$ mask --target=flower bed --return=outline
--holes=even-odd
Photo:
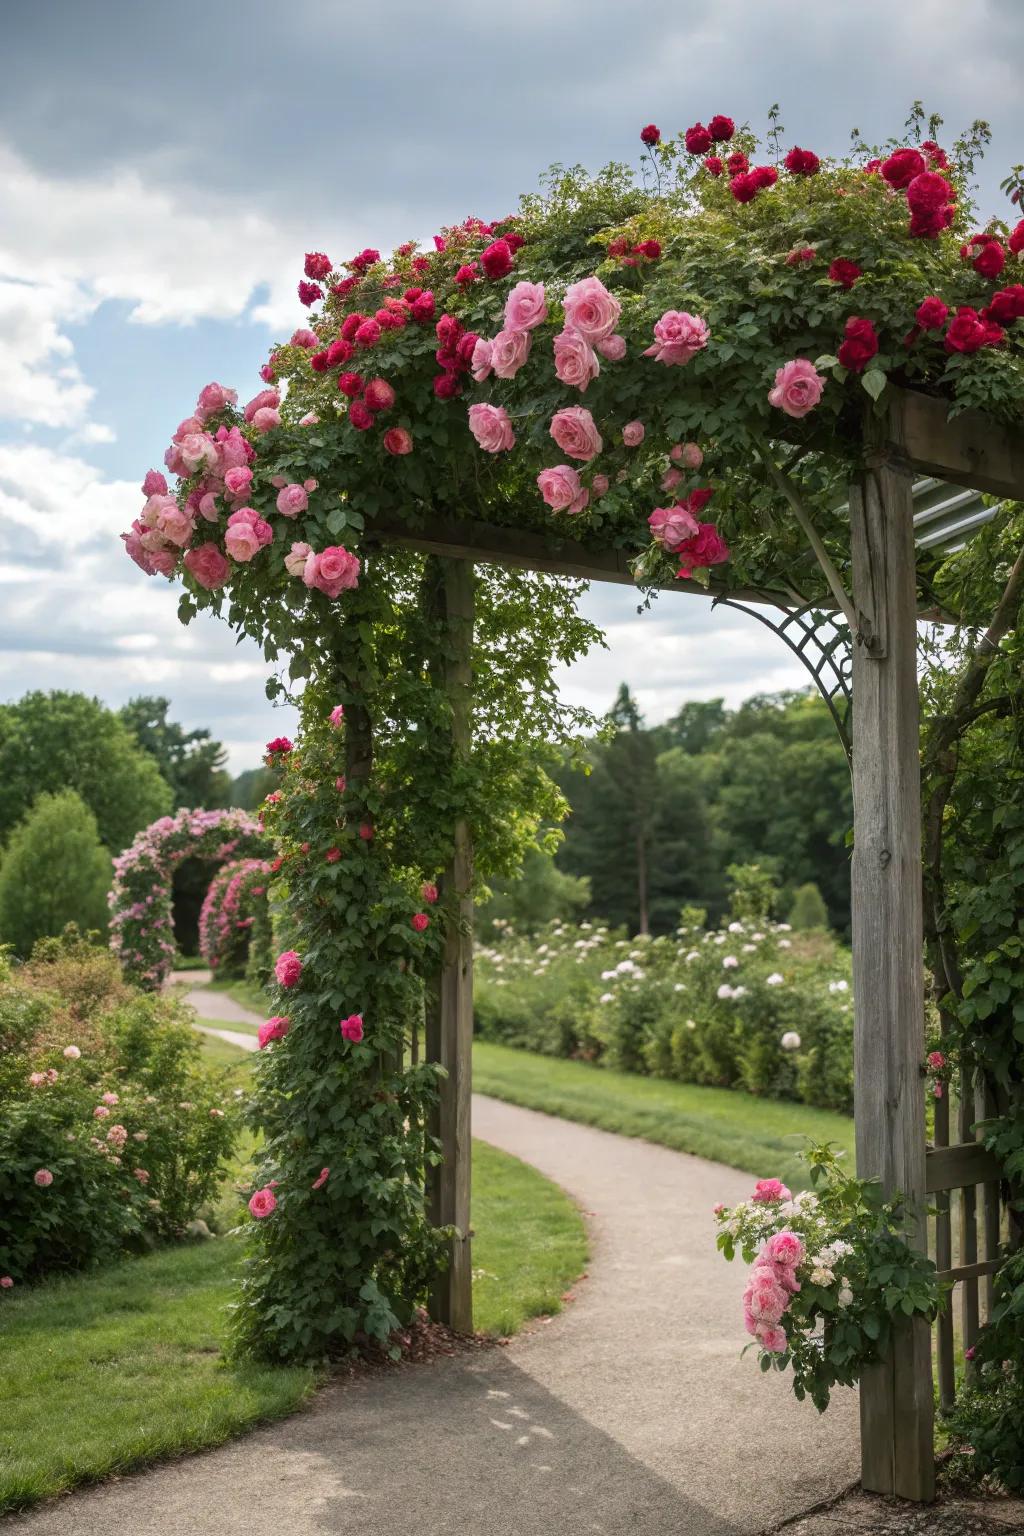
[[[234,1141],[236,1118],[233,1101],[222,1094],[218,1075],[199,1065],[199,1044],[183,1004],[143,994],[124,984],[115,958],[75,937],[38,944],[30,963],[16,972],[0,969],[0,1284],[5,1288],[61,1270],[82,1268],[162,1239],[177,1238],[214,1190]]]
[[[848,953],[823,936],[795,936],[787,925],[735,920],[719,931],[685,922],[672,937],[626,939],[620,932],[586,923],[577,928],[554,922],[537,937],[519,937],[505,924],[502,942],[476,951],[475,1026],[481,1037],[548,1054],[597,1061],[618,1069],[848,1110],[852,1107],[852,1006]]]

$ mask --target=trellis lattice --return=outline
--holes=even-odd
[[[722,594],[714,599],[713,606],[726,606],[754,618],[778,637],[801,662],[813,680],[831,715],[848,761],[852,769],[852,642],[849,628],[836,614],[824,610],[819,603],[807,603],[789,610],[768,609]]]

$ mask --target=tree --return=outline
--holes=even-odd
[[[180,724],[167,720],[170,701],[161,697],[141,696],[131,700],[118,713],[139,745],[155,762],[162,776],[172,788],[174,810],[182,807],[214,809],[226,806],[231,799],[232,781],[225,767],[227,753],[222,744],[212,738],[208,729],[198,729],[186,732]]]
[[[813,882],[807,882],[796,889],[792,905],[789,912],[789,921],[792,927],[799,931],[826,929],[828,925],[828,912],[818,886]]]
[[[232,781],[228,803],[233,806],[248,810],[255,810],[269,793],[277,787],[277,779],[273,770],[265,767],[256,768],[245,770]]]
[[[521,873],[514,877],[493,881],[491,898],[478,908],[477,927],[482,934],[497,920],[511,921],[518,931],[529,933],[556,919],[572,922],[578,919],[590,902],[590,888],[588,879],[567,874],[556,866],[553,856],[540,847],[526,851]]]
[[[76,792],[69,789],[57,794],[42,793],[23,820],[13,830],[0,869],[0,940],[13,946],[16,952],[25,958],[38,938],[56,936],[71,922],[86,930],[105,930],[107,918],[107,893],[112,882],[111,854],[101,845],[96,817]]]
[[[139,747],[124,723],[98,700],[79,693],[34,691],[12,704],[0,706],[0,841],[4,841],[41,792],[76,791],[94,815],[102,842],[113,854],[122,851],[140,829],[172,808],[172,792],[152,758]]]
[[[723,699],[704,701],[687,701],[661,729],[667,745],[678,747],[688,754],[695,755],[707,751],[713,740],[726,725],[728,718]]]

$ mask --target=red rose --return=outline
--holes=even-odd
[[[471,367],[474,350],[480,338],[477,333],[469,332],[464,332],[459,338],[455,348],[455,362],[458,369],[466,370]]]
[[[935,172],[925,171],[911,179],[906,188],[907,203],[913,212],[935,212],[947,203],[954,200],[954,189],[948,180]]]
[[[851,372],[862,372],[870,360],[879,352],[879,342],[872,323],[868,318],[850,317],[846,322],[843,342],[839,347],[837,355],[839,363]]]
[[[634,253],[645,256],[650,260],[655,260],[661,257],[662,251],[662,247],[659,241],[652,239],[644,242],[633,247]]]
[[[306,306],[310,306],[323,297],[322,289],[315,283],[300,281],[297,290],[300,302]]]
[[[732,119],[722,114],[717,114],[710,119],[707,127],[713,141],[718,142],[725,142],[731,139],[735,131],[735,125]]]
[[[621,258],[625,256],[629,249],[629,240],[625,237],[618,237],[609,242],[607,249],[607,253],[610,257]]]
[[[364,379],[357,373],[347,372],[340,375],[338,381],[338,387],[341,392],[354,399],[362,393],[364,386]]]
[[[730,184],[730,190],[735,200],[742,204],[749,203],[758,194],[758,186],[749,173],[740,173],[731,177]]]
[[[383,444],[387,452],[395,456],[402,456],[413,451],[413,438],[406,428],[394,427],[385,432],[383,438]]]
[[[931,164],[941,170],[948,168],[948,159],[944,150],[934,141],[929,140],[922,143],[921,148],[926,154]]]
[[[794,146],[786,155],[784,163],[787,170],[792,174],[807,175],[814,175],[820,170],[820,160],[818,156],[810,151]]]
[[[999,324],[983,319],[972,307],[964,306],[958,309],[955,319],[950,322],[945,339],[946,351],[968,354],[976,352],[985,346],[997,344],[1004,336]]]
[[[511,231],[506,233],[501,237],[508,246],[513,255],[526,244],[525,237],[515,231]]]
[[[380,253],[376,249],[366,248],[347,264],[358,272],[362,272],[380,261]]]
[[[646,146],[651,147],[660,142],[660,131],[657,126],[653,124],[649,124],[642,129],[640,136],[642,141]]]
[[[327,277],[332,269],[331,259],[323,253],[306,253],[304,267],[305,276],[311,280],[318,281]]]
[[[421,296],[423,290],[418,287],[410,287],[405,290],[403,297],[405,302],[411,305]]]
[[[862,270],[856,263],[844,258],[837,258],[829,265],[828,276],[831,281],[841,284],[847,290],[851,289],[862,274]]]
[[[367,431],[374,425],[374,414],[359,400],[353,400],[348,412],[348,417],[351,424],[357,431]]]
[[[704,167],[708,173],[716,177],[721,176],[724,169],[723,161],[717,156],[708,156],[703,162]]]
[[[702,569],[727,561],[730,553],[728,547],[713,523],[700,523],[698,533],[682,543],[676,550],[681,562],[676,578],[690,578],[694,569]]]
[[[1002,245],[997,240],[991,240],[982,245],[973,256],[972,263],[976,271],[983,277],[992,279],[998,276],[1003,270],[1006,260],[1006,253]]]
[[[321,351],[311,355],[310,364],[312,370],[321,373],[328,371],[329,365],[327,351]]]
[[[922,238],[935,238],[952,223],[956,210],[951,202],[934,211],[926,210],[916,210],[912,212],[909,231],[912,236]]]
[[[747,155],[741,151],[736,151],[729,155],[726,162],[726,167],[730,177],[749,171],[749,161]]]
[[[513,264],[512,252],[504,238],[494,242],[483,251],[480,260],[486,276],[492,280],[500,279],[505,276],[511,271]]]
[[[470,263],[462,265],[455,274],[455,282],[461,286],[467,286],[477,280],[479,274],[477,262],[474,261]]]
[[[429,290],[423,290],[411,305],[411,312],[413,319],[420,323],[428,323],[433,319],[435,311],[435,302],[433,293]]]
[[[863,168],[864,174],[871,175],[878,174],[881,168],[882,161],[876,157],[867,162]]]
[[[375,319],[366,319],[357,327],[353,339],[358,346],[370,348],[374,346],[379,342],[381,335],[381,327]]]
[[[773,166],[757,166],[750,172],[750,176],[757,190],[774,185],[778,180],[778,172]]]
[[[928,296],[916,310],[915,319],[917,326],[924,330],[941,329],[948,317],[949,312],[948,307],[941,299],[935,296]]]
[[[1019,254],[1024,251],[1024,220],[1021,220],[1016,226],[1008,238],[1007,245],[1010,252],[1014,254]]]
[[[367,409],[375,413],[389,410],[395,405],[396,395],[394,388],[384,378],[376,378],[371,380],[366,387],[364,398]]]
[[[815,248],[808,246],[792,248],[785,258],[786,265],[795,266],[811,262],[816,258]]]
[[[455,373],[445,372],[434,377],[433,386],[434,393],[437,398],[446,400],[454,398],[460,394],[462,389],[462,382]]]
[[[430,920],[428,914],[420,912],[413,914],[410,920],[412,928],[417,932],[424,932],[429,925]]]
[[[376,311],[373,317],[382,330],[397,329],[404,327],[406,320],[404,311],[401,307],[395,308],[382,308]]]
[[[898,190],[904,190],[915,177],[926,171],[927,164],[923,155],[915,149],[907,148],[896,152],[883,162],[880,168],[883,178],[893,187]]]
[[[702,123],[698,122],[685,131],[684,140],[687,151],[692,154],[706,154],[711,147],[713,141],[711,133]]]
[[[339,296],[344,296],[359,286],[361,279],[357,276],[348,276],[332,286],[331,292]]]
[[[359,312],[354,312],[348,315],[342,324],[341,329],[341,336],[345,339],[351,342],[354,338],[359,327],[367,317]]]
[[[984,313],[985,318],[1004,326],[1024,317],[1024,285],[1013,284],[995,293]]]
[[[327,350],[327,363],[329,368],[337,367],[346,362],[352,357],[354,350],[350,342],[340,337],[331,343]]]

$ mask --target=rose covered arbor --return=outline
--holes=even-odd
[[[914,117],[906,141],[834,162],[782,144],[776,124],[761,155],[754,136],[720,115],[668,143],[651,126],[642,176],[555,171],[511,218],[444,229],[431,250],[364,251],[345,263],[311,253],[298,294],[312,316],[263,366],[264,389],[239,411],[235,391],[209,384],[166,455],[178,489],[151,470],[127,550],[147,572],[184,576],[181,618],[213,608],[304,682],[302,739],[270,744],[282,781],[263,814],[281,860],[274,890],[301,941],[278,962],[280,1004],[255,1099],[266,1146],[238,1331],[241,1344],[276,1358],[321,1354],[366,1336],[387,1339],[429,1287],[438,1317],[471,1328],[469,1163],[473,888],[492,873],[514,868],[520,851],[561,808],[543,754],[572,743],[586,719],[559,702],[551,673],[595,638],[572,604],[581,581],[609,580],[808,612],[849,631],[853,673],[855,1063],[858,1172],[903,1195],[909,1241],[923,1248],[927,1194],[984,1184],[988,1246],[955,1271],[947,1250],[940,1267],[970,1288],[998,1267],[1000,1169],[961,1118],[962,1145],[927,1153],[923,1078],[925,998],[917,632],[919,614],[984,631],[991,653],[1017,621],[1024,575],[1021,559],[967,592],[942,556],[914,550],[912,485],[916,473],[1024,500],[1024,224],[976,226],[968,186],[984,131],[976,128],[947,155]],[[896,1318],[890,1349],[861,1372],[864,1481],[871,1488],[927,1499],[933,1490],[931,1340],[925,1315]]]

